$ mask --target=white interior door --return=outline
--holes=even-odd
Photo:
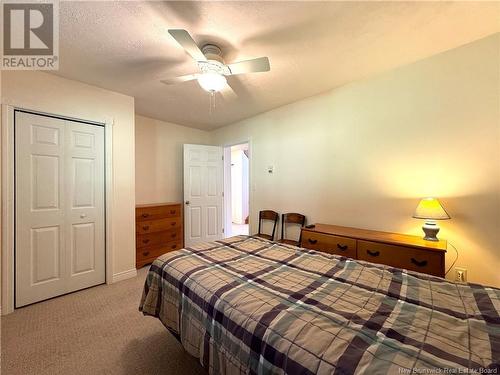
[[[105,282],[104,157],[104,127],[16,111],[15,116],[15,238],[16,308],[21,306]]]
[[[222,232],[223,224],[222,220],[223,182],[223,148],[214,146],[198,145],[185,144],[184,147],[184,195],[185,239],[185,245],[189,246],[198,242],[205,241],[212,241],[222,238]]]

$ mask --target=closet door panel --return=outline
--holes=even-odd
[[[105,282],[105,270],[104,131],[103,127],[51,117],[16,111],[15,116],[15,255],[16,308],[80,289]]]

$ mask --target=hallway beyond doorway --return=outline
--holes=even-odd
[[[249,142],[224,147],[224,217],[225,237],[230,237],[236,235],[249,235],[249,212],[250,178],[249,174],[250,166],[250,157]]]
[[[232,230],[231,232],[232,236],[241,235],[249,235],[249,225],[247,224],[242,224],[232,223]]]

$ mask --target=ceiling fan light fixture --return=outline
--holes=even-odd
[[[208,72],[200,75],[197,79],[199,84],[205,91],[210,92],[216,92],[220,91],[224,88],[227,83],[225,76],[221,74],[212,72]]]

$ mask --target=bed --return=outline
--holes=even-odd
[[[156,317],[179,338],[186,351],[196,358],[212,374],[355,374],[464,373],[474,371],[481,373],[500,373],[500,290],[475,284],[460,285],[436,277],[277,243],[253,236],[236,236],[222,241],[202,243],[192,247],[168,253],[155,260],[148,273],[139,309],[145,314]]]

